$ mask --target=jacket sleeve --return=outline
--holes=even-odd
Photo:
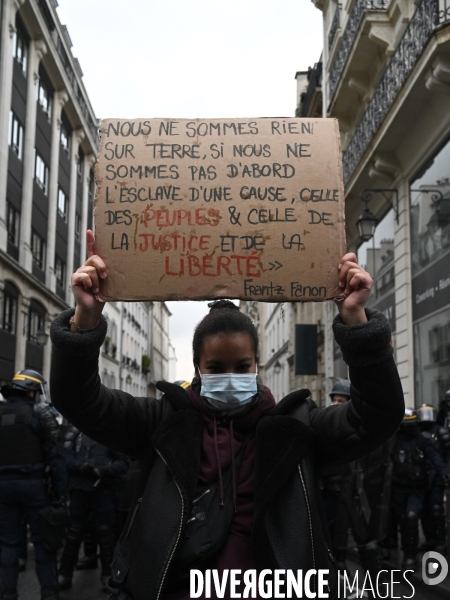
[[[437,452],[430,441],[427,441],[425,448],[425,455],[429,462],[432,466],[437,471],[440,476],[445,477],[449,474],[449,469],[444,460],[441,454]]]
[[[98,369],[99,352],[107,331],[106,319],[102,316],[99,325],[93,330],[83,334],[70,332],[69,318],[74,314],[74,309],[69,309],[57,316],[51,326],[52,354],[50,385],[52,402],[60,413],[73,425],[89,437],[106,446],[124,454],[139,457],[145,451],[160,420],[162,412],[162,402],[153,398],[136,398],[125,392],[117,390],[111,390],[101,384]]]
[[[352,461],[370,452],[392,437],[402,421],[404,414],[404,397],[393,355],[390,326],[383,314],[377,311],[366,308],[367,323],[350,326],[345,325],[338,315],[335,319],[333,327],[336,340],[340,346],[345,360],[349,367],[349,375],[351,383],[351,400],[346,404],[319,409],[314,404],[311,409],[311,425],[317,435],[317,453],[320,460],[325,463]]]

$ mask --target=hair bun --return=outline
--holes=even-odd
[[[217,300],[212,302],[208,303],[208,307],[210,308],[210,313],[215,310],[235,310],[240,311],[239,307],[231,301],[229,300]]]

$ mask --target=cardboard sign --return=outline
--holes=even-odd
[[[154,118],[133,120],[107,119],[101,123],[99,155],[96,167],[95,231],[99,254],[107,264],[108,278],[101,285],[100,296],[106,300],[200,300],[222,298],[278,302],[287,301],[321,301],[339,296],[337,265],[346,252],[341,154],[337,119],[266,118],[256,119],[180,120]]]

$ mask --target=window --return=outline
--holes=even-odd
[[[80,179],[82,176],[82,170],[83,158],[79,153],[77,160],[77,174]]]
[[[23,153],[23,127],[13,111],[10,111],[9,134],[9,143],[14,152],[15,152],[19,159],[22,159]]]
[[[426,169],[411,185],[410,191],[411,233],[411,253],[412,273],[413,277],[433,263],[450,252],[450,139],[447,143],[433,159]]]
[[[61,146],[65,152],[69,155],[70,143],[70,135],[69,130],[65,123],[63,122],[61,123],[60,136],[60,140]]]
[[[414,325],[414,349],[415,371],[415,389],[416,397],[420,399],[426,399],[427,403],[431,404],[438,408],[439,401],[450,387],[450,372],[449,368],[450,354],[450,308],[448,305],[444,310],[427,317]]]
[[[45,243],[42,237],[33,230],[32,233],[32,247],[33,263],[41,269],[43,270],[45,267]]]
[[[63,219],[65,221],[67,220],[67,216],[68,202],[67,196],[64,191],[60,188],[59,187],[58,194],[58,212],[59,214]]]
[[[7,221],[8,241],[13,245],[17,247],[19,246],[19,233],[20,217],[20,213],[7,201]]]
[[[41,188],[46,195],[48,192],[48,187],[49,171],[48,167],[43,159],[36,150],[35,159],[35,178],[36,182]]]
[[[76,240],[80,240],[81,224],[81,218],[78,212],[77,212],[75,216],[75,236]]]
[[[33,342],[37,344],[38,342],[37,333],[41,330],[45,328],[45,309],[36,301],[32,300],[30,303],[30,307],[28,317],[28,340]]]
[[[22,72],[26,75],[27,68],[28,48],[28,43],[23,33],[19,27],[18,27],[14,35],[13,48],[14,57],[20,65]]]
[[[65,268],[66,266],[64,262],[60,257],[56,255],[55,260],[55,270],[56,280],[57,284],[60,288],[65,289]]]
[[[5,286],[2,292],[0,292],[0,328],[13,334],[16,333],[17,309],[18,299],[18,293],[15,287],[10,282],[5,282]]]
[[[39,80],[38,91],[38,102],[46,115],[50,119],[51,109],[51,93],[49,85],[46,82],[41,76]]]

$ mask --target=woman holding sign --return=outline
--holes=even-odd
[[[334,333],[349,366],[352,385],[352,402],[319,410],[305,389],[290,394],[277,404],[269,389],[257,383],[258,337],[251,320],[229,301],[213,302],[210,313],[196,326],[193,339],[193,357],[196,376],[188,389],[162,381],[157,386],[164,394],[163,399],[141,398],[102,386],[98,373],[98,356],[108,328],[102,314],[103,304],[96,299],[100,280],[108,275],[105,264],[95,252],[93,233],[88,231],[89,260],[71,277],[77,306],[57,316],[52,326],[53,351],[51,382],[52,401],[60,412],[89,437],[122,453],[139,458],[141,470],[132,508],[116,549],[109,591],[122,600],[182,600],[192,597],[241,597],[245,589],[249,597],[303,597],[337,597],[337,577],[328,541],[326,521],[320,507],[318,477],[321,466],[337,460],[346,463],[372,451],[395,432],[404,414],[403,394],[393,359],[389,325],[381,313],[364,308],[373,282],[369,274],[357,264],[355,254],[347,254],[340,260],[340,285],[345,299],[338,304],[339,314],[334,321]]]

